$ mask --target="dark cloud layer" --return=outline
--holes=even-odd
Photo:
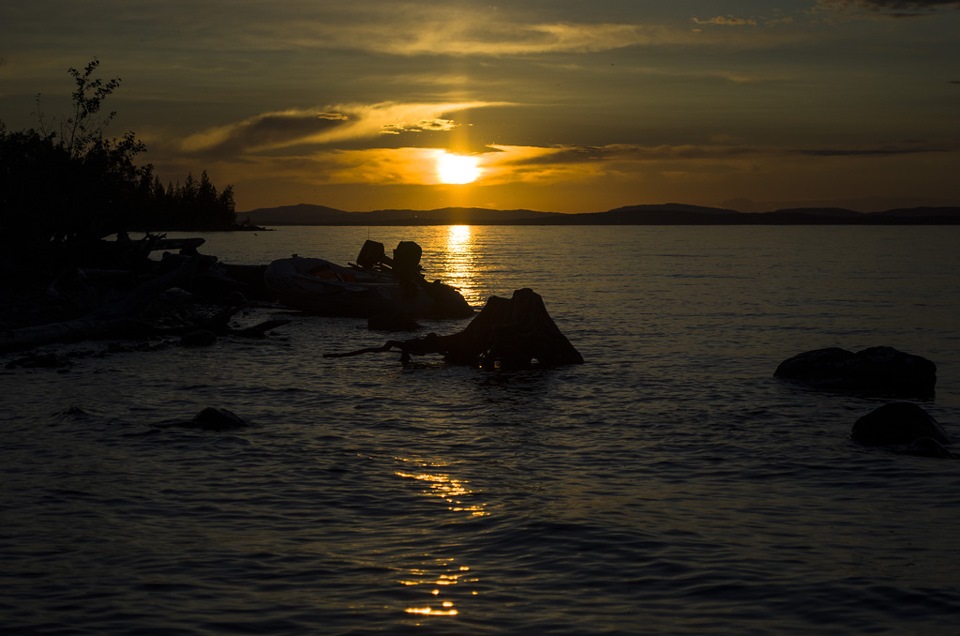
[[[929,14],[939,9],[960,9],[960,0],[818,0],[818,7],[830,9],[864,9],[896,17],[911,17]]]
[[[629,162],[642,161],[693,161],[733,159],[763,153],[762,149],[738,146],[678,145],[643,146],[624,144],[615,144],[606,146],[571,145],[546,147],[549,152],[511,162],[511,165],[521,166],[528,165],[579,164],[598,162],[625,161]]]
[[[862,148],[858,149],[842,148],[824,148],[795,150],[793,154],[815,157],[877,157],[918,154],[951,152],[948,148],[938,147],[907,147],[903,148],[889,147],[882,147],[878,148]]]
[[[261,115],[232,126],[222,128],[211,134],[198,136],[191,145],[203,154],[230,155],[238,155],[250,148],[281,146],[331,129],[344,124],[349,119],[340,113],[315,112],[273,113]]]

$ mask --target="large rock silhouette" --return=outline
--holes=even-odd
[[[920,356],[905,353],[891,347],[872,347],[856,353],[834,347],[805,352],[786,360],[779,365],[774,376],[822,390],[894,397],[927,399],[934,397],[936,381],[936,365],[931,361]]]
[[[541,296],[529,288],[515,290],[510,299],[494,296],[489,298],[484,308],[462,331],[448,335],[429,334],[425,337],[402,341],[390,340],[380,347],[372,347],[344,353],[326,353],[323,358],[338,358],[400,349],[402,364],[408,364],[412,355],[442,354],[448,363],[491,369],[509,370],[530,368],[535,360],[539,366],[546,367],[583,363],[584,359],[549,316]]]
[[[916,404],[904,402],[887,403],[857,420],[852,429],[850,436],[855,442],[865,446],[883,446],[899,452],[918,455],[941,457],[954,457],[953,453],[944,446],[951,444],[950,438],[937,421],[922,408]]]

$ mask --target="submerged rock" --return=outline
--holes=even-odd
[[[865,446],[883,446],[899,452],[917,455],[940,457],[954,457],[953,453],[945,447],[951,443],[950,438],[937,421],[922,408],[916,404],[904,402],[887,403],[857,420],[852,429],[850,436],[855,442]]]
[[[221,408],[207,407],[194,417],[190,423],[191,427],[217,431],[237,429],[246,427],[248,423],[231,411]]]
[[[934,396],[936,380],[936,365],[931,361],[920,356],[905,353],[891,347],[872,347],[856,353],[834,347],[805,352],[786,360],[780,364],[774,373],[776,377],[824,390],[896,397],[930,398]]]
[[[222,408],[208,407],[189,420],[180,420],[172,421],[159,425],[163,428],[173,427],[199,429],[213,431],[222,431],[233,430],[248,427],[248,423],[233,412]]]

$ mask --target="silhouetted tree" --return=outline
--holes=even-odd
[[[71,116],[59,123],[58,131],[53,131],[43,114],[38,115],[40,128],[10,133],[0,122],[0,209],[3,231],[0,240],[4,251],[19,258],[33,255],[52,263],[82,251],[87,243],[128,227],[143,201],[141,183],[149,177],[153,167],[137,165],[134,158],[146,148],[130,131],[115,139],[104,138],[103,132],[116,113],[99,114],[104,101],[119,85],[119,78],[105,82],[93,76],[100,62],[95,59],[82,70],[68,69],[76,85]]]
[[[103,113],[104,101],[121,85],[119,77],[105,81],[95,76],[100,61],[95,58],[82,69],[68,69],[75,85],[70,116],[58,122],[48,120],[38,107],[38,128],[10,133],[0,120],[0,262],[46,263],[53,267],[64,262],[74,262],[90,244],[119,231],[183,229],[229,229],[235,226],[232,187],[219,194],[204,171],[199,182],[190,175],[183,187],[163,189],[150,164],[138,165],[136,159],[147,147],[129,130],[116,139],[103,136],[117,112]]]

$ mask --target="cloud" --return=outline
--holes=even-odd
[[[442,115],[501,104],[484,102],[408,103],[384,102],[375,104],[346,104],[319,109],[293,110],[265,113],[234,123],[209,129],[187,137],[181,144],[181,149],[186,152],[221,155],[239,155],[249,152],[265,152],[301,145],[321,145],[375,138],[381,135],[427,132],[448,132],[457,127],[457,122]]]
[[[388,124],[384,126],[381,131],[385,134],[417,133],[422,132],[449,132],[459,126],[454,120],[438,118],[430,120],[423,120],[414,124],[406,123]]]
[[[793,154],[815,157],[882,157],[903,155],[952,152],[950,148],[939,146],[910,146],[902,147],[885,146],[870,148],[820,148],[793,150]]]
[[[478,21],[458,16],[445,19],[433,19],[425,23],[411,24],[397,29],[395,25],[353,25],[354,36],[344,32],[331,34],[338,47],[358,49],[405,56],[438,55],[463,56],[471,55],[490,56],[527,55],[563,52],[596,52],[652,43],[662,36],[657,29],[631,24],[605,23],[538,23],[504,22],[492,23],[481,17]]]
[[[667,145],[649,146],[625,144],[613,144],[600,146],[578,145],[532,146],[498,145],[489,146],[492,152],[481,155],[481,165],[485,171],[484,183],[490,185],[512,183],[540,184],[581,183],[607,179],[627,183],[639,174],[652,172],[665,174],[677,166],[710,165],[719,170],[723,166],[768,155],[771,151],[767,149],[729,145]]]
[[[486,4],[392,2],[339,3],[305,3],[295,12],[285,13],[271,10],[269,20],[261,20],[251,30],[249,15],[244,19],[238,18],[232,4],[225,21],[238,26],[233,36],[242,47],[364,51],[401,56],[494,56],[529,55],[557,52],[598,52],[651,43],[675,37],[666,28],[628,22],[600,22],[556,19],[548,20],[516,7],[500,8]],[[260,11],[251,6],[239,12]]]
[[[349,117],[342,113],[317,110],[288,110],[288,111],[265,113],[233,124],[212,128],[187,137],[181,144],[183,150],[190,152],[216,151],[221,154],[230,153],[240,153],[246,149],[271,148],[281,147],[297,143],[303,138],[321,135],[344,125],[349,121]]]
[[[736,143],[657,145],[612,144],[600,146],[578,145],[562,145],[545,147],[497,145],[489,147],[500,153],[483,155],[482,164],[487,171],[486,182],[491,183],[523,182],[532,183],[587,181],[601,177],[628,181],[634,174],[655,173],[663,175],[702,173],[723,174],[765,169],[773,160],[784,161],[791,157],[821,158],[842,157],[867,159],[930,153],[948,153],[957,150],[943,146],[930,146],[918,142],[895,146],[864,148],[817,148],[793,150],[762,146],[741,145]]]
[[[738,18],[730,16],[719,16],[707,19],[703,19],[695,17],[692,19],[695,24],[700,25],[738,26],[756,26],[759,22],[754,18]]]
[[[834,11],[848,12],[855,11],[869,11],[887,16],[896,18],[913,17],[931,14],[940,9],[960,9],[960,0],[818,0],[816,8]]]
[[[538,148],[538,152],[532,152],[530,148],[518,159],[512,161],[517,165],[576,163],[617,160],[640,161],[700,160],[739,157],[763,153],[764,149],[733,145],[666,145],[648,146],[625,144],[611,144],[602,146],[564,145]],[[496,145],[491,147],[507,152],[518,147]]]

